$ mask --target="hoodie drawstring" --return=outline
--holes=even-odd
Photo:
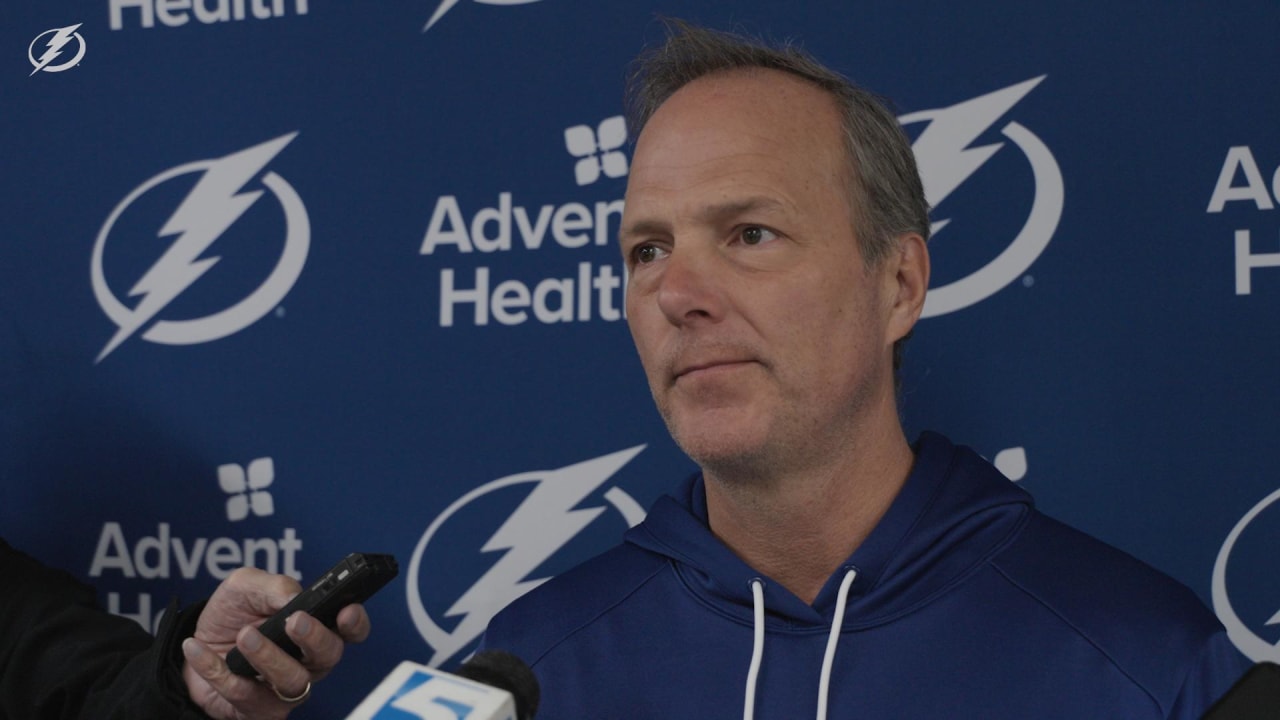
[[[834,617],[825,653],[820,679],[818,701],[817,720],[826,720],[829,688],[831,671],[847,602],[848,591],[857,575],[856,569],[849,568],[841,584],[838,594]]]
[[[753,651],[748,673],[743,715],[744,720],[753,720],[754,710],[755,689],[760,665],[762,660],[764,637],[764,611],[763,582],[758,578],[751,581],[753,595],[754,617],[754,630]]]
[[[831,671],[847,602],[848,592],[857,575],[857,569],[848,568],[838,592],[834,617],[825,652],[818,691],[817,720],[826,720],[830,679]],[[754,630],[753,651],[748,672],[743,714],[744,720],[753,720],[755,692],[760,665],[762,661],[764,637],[764,611],[763,582],[758,578],[751,581],[754,611]]]

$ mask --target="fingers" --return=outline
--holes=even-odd
[[[337,628],[339,633],[346,642],[355,643],[364,642],[371,632],[371,623],[368,615],[361,604],[353,604],[344,608],[337,617]]]
[[[249,567],[242,567],[232,572],[224,584],[230,591],[238,594],[243,601],[241,608],[265,617],[285,606],[302,589],[300,584],[290,576],[268,573],[260,569]]]
[[[262,718],[283,718],[287,713],[266,687],[255,680],[241,677],[231,673],[220,655],[200,640],[190,637],[183,642],[182,649],[186,662],[183,669],[183,676],[191,699],[213,718],[225,719],[249,717]]]
[[[296,581],[287,576],[271,574],[258,569],[245,567],[235,570],[216,589],[199,618],[195,636],[216,650],[225,653],[233,644],[239,630],[246,625],[259,623],[287,604],[302,588]]]
[[[215,679],[222,673],[226,672],[225,664],[215,652],[202,642],[192,637],[183,640],[182,647],[183,654],[186,660],[186,668],[208,681]]]
[[[193,699],[213,718],[283,718],[295,706],[309,695],[311,683],[322,678],[340,662],[346,642],[361,642],[370,635],[371,624],[367,613],[360,604],[346,606],[338,615],[335,633],[306,612],[295,612],[286,619],[285,632],[302,652],[301,659],[295,659],[260,632],[255,624],[242,625],[226,639],[232,642],[209,642],[198,635],[183,642],[183,651],[187,661],[183,673]],[[246,603],[256,596],[261,602],[274,603],[273,598],[283,597],[282,606],[296,591],[297,583],[272,581],[266,573],[238,571],[223,584],[231,587],[226,591]],[[233,643],[258,673],[259,679],[244,678],[231,673],[221,655]],[[257,613],[270,606],[259,605],[248,612]],[[207,606],[201,620],[211,610]]]
[[[264,636],[256,627],[246,626],[237,634],[236,645],[261,676],[263,681],[277,690],[280,695],[290,697],[300,695],[313,678],[312,671]],[[304,659],[311,650],[311,645],[317,642],[314,637],[322,632],[333,635],[312,619],[311,629],[299,646],[304,652]],[[324,673],[336,663],[336,659],[324,669]],[[339,658],[341,654],[340,647],[337,652]],[[341,641],[333,637],[340,645]]]
[[[335,632],[304,612],[295,612],[285,621],[285,632],[303,653],[300,659],[295,659],[260,632],[257,625],[286,605],[302,588],[291,578],[251,568],[238,569],[222,582],[202,611],[193,636],[184,641],[182,649],[186,660],[182,673],[191,697],[210,717],[222,720],[271,720],[284,717],[309,696],[312,681],[320,680],[340,662],[346,642],[361,642],[370,635],[371,625],[367,612],[358,604],[347,606],[338,614]],[[261,677],[252,679],[231,674],[222,656],[235,645]]]
[[[308,682],[322,678],[340,661],[344,648],[344,640],[305,612],[295,612],[286,619],[285,631],[302,652],[301,659],[295,659],[264,636],[256,627],[246,626],[237,635],[236,644],[249,662],[258,672],[264,681],[279,691],[280,696],[293,697],[303,692]],[[366,636],[368,621],[362,610],[349,620],[359,632],[363,626]]]
[[[285,718],[290,711],[309,696],[312,680],[320,677],[323,673],[316,674],[265,637],[254,626],[245,626],[236,636],[236,645],[258,672],[261,678],[251,679],[232,674],[220,654],[194,637],[185,640],[182,647],[186,661],[183,673],[191,698],[212,718],[220,720],[273,720]],[[326,656],[324,673],[340,658],[342,640],[305,614],[297,613],[289,627],[305,616],[312,626],[296,637],[305,652],[318,652]],[[326,644],[331,642],[339,646],[336,652]]]
[[[370,621],[362,605],[349,605],[339,613],[337,620],[337,633],[329,629],[305,612],[296,612],[286,619],[285,629],[290,638],[303,652],[302,664],[311,672],[311,680],[323,678],[341,660],[346,642],[362,642],[370,633]]]

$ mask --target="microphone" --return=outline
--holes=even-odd
[[[1274,720],[1280,704],[1280,665],[1266,661],[1258,663],[1251,668],[1203,715],[1201,720]]]
[[[533,720],[540,700],[539,685],[530,668],[516,656],[501,650],[486,650],[478,653],[460,668],[457,675],[409,661],[401,662],[344,720]]]

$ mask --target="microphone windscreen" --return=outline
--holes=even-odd
[[[1259,662],[1242,676],[1229,691],[1202,716],[1202,720],[1273,720],[1280,716],[1280,665],[1272,662]]]
[[[478,652],[457,671],[457,675],[505,690],[511,693],[515,700],[519,720],[532,720],[535,716],[540,700],[540,686],[532,671],[526,663],[513,654],[505,651],[489,649]]]

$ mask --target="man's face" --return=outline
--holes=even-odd
[[[889,318],[897,284],[892,270],[865,267],[855,234],[842,129],[834,101],[818,88],[778,71],[756,70],[714,74],[689,83],[659,107],[639,137],[632,162],[621,228],[622,253],[631,274],[626,300],[630,328],[658,407],[678,444],[706,470],[796,469],[875,431],[869,419],[894,406]]]

